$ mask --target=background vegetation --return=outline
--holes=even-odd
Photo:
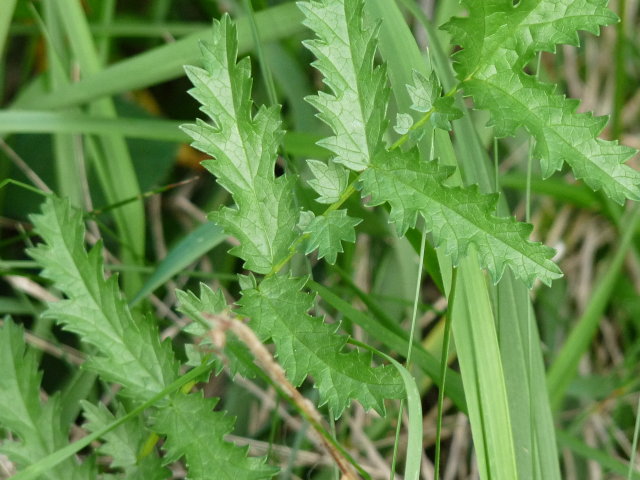
[[[210,35],[210,19],[229,11],[239,22],[240,52],[253,54],[255,104],[269,104],[273,92],[282,106],[287,134],[283,142],[291,168],[306,176],[305,158],[327,159],[329,153],[314,143],[329,132],[303,98],[322,88],[321,75],[309,66],[313,58],[300,42],[311,36],[293,2],[201,0],[128,2],[67,0],[34,2],[6,0],[0,8],[0,105],[0,179],[11,179],[65,196],[91,213],[88,242],[104,239],[107,270],[121,272],[122,287],[131,305],[154,312],[162,321],[162,336],[181,346],[189,340],[181,330],[186,320],[176,311],[175,288],[197,291],[200,280],[223,290],[228,298],[238,298],[237,273],[242,272],[241,261],[225,253],[235,242],[206,220],[206,214],[229,202],[229,196],[198,163],[206,157],[187,145],[189,138],[177,127],[201,115],[198,103],[185,92],[191,87],[182,65],[200,63],[198,41]],[[470,110],[454,127],[453,141],[458,157],[476,164],[497,162],[497,179],[512,214],[535,225],[533,238],[557,249],[556,261],[566,275],[548,287],[536,284],[530,293],[532,310],[525,303],[527,292],[495,290],[490,300],[502,309],[497,328],[503,365],[534,357],[514,337],[508,318],[536,318],[540,341],[531,348],[543,355],[549,398],[540,384],[506,371],[507,391],[524,391],[525,415],[510,405],[515,432],[533,436],[550,427],[536,415],[536,405],[551,405],[563,479],[639,478],[629,470],[640,399],[640,242],[637,210],[625,209],[573,179],[568,169],[543,182],[536,162],[529,162],[530,140],[525,133],[497,140],[484,112]],[[355,243],[347,243],[335,266],[313,263],[314,289],[322,298],[316,309],[342,322],[352,336],[403,357],[415,300],[421,233],[396,238],[384,208],[364,208],[354,198],[346,205],[362,219]],[[111,404],[114,388],[77,373],[89,352],[79,339],[40,316],[45,302],[59,298],[24,251],[34,243],[29,215],[39,210],[40,195],[6,181],[0,191],[0,314],[26,326],[26,337],[43,371],[42,397],[62,390],[70,418],[78,414],[79,399]],[[603,29],[599,37],[581,31],[581,47],[560,46],[555,54],[543,53],[529,68],[543,80],[556,83],[568,96],[581,99],[580,110],[612,117],[602,136],[640,149],[640,23],[637,0],[619,0],[609,5],[623,21]],[[332,478],[336,471],[329,456],[317,448],[307,423],[266,383],[237,376],[232,383],[225,374],[212,378],[203,391],[222,398],[218,408],[238,417],[231,439],[281,467],[283,478]],[[437,62],[438,45],[450,54],[449,33],[432,28],[463,12],[456,2],[402,0],[398,9],[373,1],[369,14],[384,16],[380,47],[393,81],[417,62]],[[338,440],[373,478],[389,478],[395,444],[402,458],[407,448],[407,432],[396,438],[397,402],[388,402],[386,419],[353,404],[332,427]],[[441,479],[462,479],[478,477],[468,417],[462,410],[460,377],[452,377],[442,420]],[[434,250],[427,246],[424,265],[428,275],[419,283],[417,336],[425,350],[440,359],[447,307]],[[438,388],[413,358],[423,411],[422,477],[433,477],[436,437]],[[482,402],[486,422],[500,422],[493,404]],[[359,311],[381,328],[375,332],[358,326]],[[15,466],[0,456],[0,476],[11,476]],[[490,372],[494,358],[490,352],[476,367]],[[310,206],[315,195],[309,190],[300,190],[301,201]],[[83,436],[83,419],[79,416],[71,439]],[[259,30],[260,48],[254,47],[251,17]],[[313,399],[316,394],[308,380],[300,390]],[[449,364],[457,371],[456,346],[452,345]],[[516,458],[545,458],[538,450]],[[546,478],[535,468],[531,478]],[[185,474],[174,464],[174,477]],[[467,399],[475,393],[465,384]],[[629,165],[639,168],[637,155]]]

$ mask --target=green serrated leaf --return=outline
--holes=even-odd
[[[429,79],[419,72],[414,69],[412,73],[413,84],[406,86],[412,103],[410,108],[416,111],[425,113],[431,110],[434,106],[435,101],[441,96],[442,91],[442,87],[434,71],[432,73]]]
[[[124,468],[127,479],[134,478],[162,479],[170,477],[170,472],[162,466],[159,458],[154,455],[146,455],[144,459],[138,458],[144,441],[150,432],[146,429],[141,416],[124,423],[103,436],[104,443],[98,449],[99,453],[110,458],[110,468]],[[98,431],[116,421],[117,417],[125,416],[126,412],[120,403],[116,403],[116,415],[112,414],[103,404],[95,405],[82,401],[83,413],[86,420],[85,427],[90,432]]]
[[[291,182],[285,176],[275,179],[274,170],[278,147],[283,136],[277,109],[260,107],[256,114],[252,113],[250,62],[247,57],[236,63],[238,45],[236,28],[226,14],[220,21],[214,21],[212,41],[201,45],[204,68],[185,66],[187,74],[194,86],[189,93],[202,104],[201,109],[212,119],[213,126],[199,120],[196,125],[184,125],[183,130],[192,137],[194,147],[213,156],[212,160],[203,161],[203,166],[217,177],[218,183],[231,193],[236,205],[232,208],[225,208],[211,215],[212,219],[241,241],[231,252],[245,260],[245,267],[258,273],[268,273],[272,267],[288,255],[290,246],[296,237],[295,226],[298,217],[294,206]]]
[[[167,435],[167,440],[164,444],[167,462],[173,462],[184,456],[189,470],[188,478],[192,480],[208,480],[214,477],[221,480],[249,480],[268,479],[277,473],[277,469],[265,464],[265,458],[250,458],[246,456],[248,447],[241,448],[222,439],[233,430],[234,419],[221,412],[213,412],[217,399],[203,397],[201,393],[174,395],[167,406],[160,411],[155,420],[155,427],[159,433]]]
[[[7,455],[18,467],[24,467],[32,464],[63,447],[67,444],[68,426],[60,423],[61,406],[57,395],[51,396],[45,404],[40,403],[40,383],[42,375],[39,373],[35,355],[26,348],[23,329],[15,324],[11,319],[6,319],[0,329],[0,363],[2,370],[0,377],[0,426],[10,431],[19,438],[13,441],[4,440],[0,446],[0,452]],[[87,479],[95,477],[95,469],[89,460],[82,467],[72,459],[69,459],[46,473],[44,478],[55,480],[61,478],[78,479]]]
[[[206,312],[214,314],[223,312],[227,307],[227,303],[221,290],[214,291],[206,284],[200,282],[200,295],[198,296],[191,291],[186,292],[181,290],[176,290],[176,296],[179,304],[178,311],[193,319],[200,317],[200,312]],[[196,334],[203,334],[207,332],[189,332]],[[197,325],[202,325],[203,322]]]
[[[409,131],[413,125],[413,118],[411,115],[404,113],[398,113],[396,119],[396,124],[394,127],[394,129],[398,134],[403,135],[409,132]]]
[[[349,404],[351,399],[357,399],[366,409],[373,408],[380,412],[384,412],[384,398],[400,398],[403,393],[402,383],[395,369],[389,366],[372,368],[370,352],[344,351],[346,338],[335,333],[339,325],[329,325],[319,318],[310,316],[308,312],[313,305],[313,297],[301,290],[306,282],[306,278],[272,276],[266,278],[254,289],[243,291],[239,313],[251,319],[251,326],[263,342],[272,338],[276,347],[279,362],[285,370],[290,381],[297,386],[309,375],[313,377],[319,390],[321,403],[327,403],[337,418]]]
[[[455,100],[453,96],[441,96],[442,92],[442,87],[434,71],[428,79],[420,73],[414,70],[413,73],[413,85],[407,85],[407,89],[412,102],[411,109],[422,113],[431,112],[429,119],[430,123],[437,128],[447,130],[451,129],[450,121],[457,119],[462,117],[462,112],[454,106]]]
[[[326,257],[327,262],[331,264],[335,264],[337,254],[343,252],[342,241],[355,242],[355,227],[363,220],[348,216],[346,210],[334,210],[324,215],[313,218],[304,228],[304,233],[310,235],[307,244],[306,255],[318,248],[318,259]]]
[[[156,325],[148,318],[132,314],[118,289],[117,275],[104,279],[102,252],[102,244],[98,243],[88,254],[84,248],[84,227],[82,212],[70,206],[69,202],[52,196],[42,205],[42,214],[30,216],[36,232],[45,242],[27,252],[43,267],[42,275],[54,282],[55,286],[65,294],[68,299],[49,304],[44,316],[61,321],[66,329],[79,335],[82,340],[96,347],[99,352],[84,364],[107,379],[125,386],[124,393],[140,401],[149,399],[177,377],[177,366],[170,344],[161,343]]]
[[[547,0],[543,1],[523,0],[515,7],[510,0],[494,0],[487,2],[465,0],[470,16],[453,20],[445,26],[463,48],[457,56],[456,68],[466,94],[473,96],[476,106],[490,110],[498,136],[512,135],[519,126],[524,126],[535,139],[536,144],[533,155],[541,161],[543,176],[548,177],[566,162],[570,165],[577,179],[582,179],[594,190],[601,190],[620,205],[627,198],[640,201],[640,173],[623,164],[635,153],[633,149],[597,138],[606,123],[606,118],[595,118],[590,114],[576,114],[578,103],[555,93],[553,86],[542,84],[534,77],[528,75],[522,70],[538,51],[555,51],[555,45],[562,43],[578,45],[577,30],[585,30],[597,34],[600,26],[615,22],[617,17],[607,9],[605,0]]]
[[[374,67],[374,58],[378,26],[368,25],[364,19],[363,4],[357,0],[318,1],[302,2],[298,4],[306,17],[304,23],[317,34],[317,39],[303,42],[305,46],[317,56],[314,66],[324,75],[324,83],[328,85],[333,93],[322,92],[306,98],[319,112],[318,117],[330,126],[335,134],[317,143],[337,155],[335,161],[354,171],[362,171],[369,165],[376,152],[383,146],[382,139],[387,123],[385,119],[389,94],[385,68],[381,66]]]
[[[419,213],[425,220],[426,227],[432,234],[435,245],[442,248],[451,258],[455,266],[472,244],[477,251],[482,265],[488,269],[494,282],[499,280],[507,266],[530,287],[536,277],[548,285],[553,279],[561,277],[561,272],[551,260],[553,250],[539,243],[530,242],[526,239],[532,229],[530,225],[517,222],[511,218],[498,218],[494,216],[497,195],[482,195],[475,186],[469,188],[447,187],[442,184],[452,173],[452,169],[439,166],[436,161],[428,162],[420,161],[417,150],[413,149],[406,153],[397,152],[389,153],[376,160],[375,166],[363,173],[363,196],[371,195],[370,205],[378,205],[387,202],[391,205],[390,221],[395,223],[399,235],[414,226]]]
[[[186,292],[177,289],[178,311],[195,321],[184,328],[185,332],[200,338],[197,349],[194,345],[186,345],[186,352],[191,365],[196,366],[202,363],[203,358],[208,358],[212,353],[203,353],[202,347],[213,343],[209,333],[213,327],[210,323],[201,313],[205,312],[211,314],[218,314],[229,309],[223,294],[221,290],[213,290],[205,284],[201,282],[199,297],[190,291]],[[247,368],[234,352],[246,353],[250,357],[247,347],[234,336],[227,336],[225,343],[225,354],[228,360],[226,364],[232,376],[238,373],[248,378],[252,378],[254,376],[251,370]],[[240,276],[243,282],[247,282],[249,288],[253,288],[256,280],[251,276]],[[221,371],[225,364],[215,358],[217,372]]]
[[[434,104],[434,110],[430,118],[430,122],[437,128],[449,131],[452,127],[450,122],[462,117],[462,112],[454,105],[455,101],[454,97],[450,96],[437,98]]]
[[[317,203],[330,204],[338,201],[342,193],[348,185],[348,171],[338,164],[331,160],[326,163],[316,160],[307,160],[307,163],[314,177],[307,182],[320,196],[316,199]]]

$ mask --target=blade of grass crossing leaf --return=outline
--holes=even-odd
[[[260,71],[267,93],[269,101],[269,105],[278,105],[273,79],[270,68],[269,60],[266,55],[258,25],[255,19],[254,11],[250,0],[243,0],[243,3],[246,17],[248,21],[253,41],[254,47],[256,51],[257,57],[260,63]]]
[[[189,138],[179,127],[188,121],[180,121],[153,119],[125,118],[126,117],[111,118],[83,114],[75,112],[28,111],[17,110],[0,111],[0,134],[19,133],[54,133],[111,134],[140,139],[178,142],[183,143],[189,141]],[[310,158],[323,159],[329,157],[329,152],[314,143],[322,137],[311,133],[292,131],[287,131],[284,137],[284,149],[292,155]]]
[[[9,32],[9,28],[17,2],[17,0],[5,0],[3,6],[0,10],[0,57],[3,56],[5,47]]]
[[[443,342],[443,346],[441,354],[441,371],[442,385],[438,392],[438,401],[437,408],[438,408],[436,428],[434,478],[439,479],[440,464],[441,456],[441,439],[444,395],[444,388],[446,384],[446,366],[449,357],[449,353],[451,333],[451,327],[453,315],[453,309],[449,308],[445,318],[445,329]],[[457,282],[457,269],[453,271],[451,285],[451,289],[448,296],[449,305],[453,306],[455,298],[455,293]]]
[[[58,190],[61,196],[69,198],[72,204],[79,207],[83,205],[82,182],[78,180],[77,153],[74,147],[74,138],[69,135],[58,134],[53,136],[53,150],[55,162],[56,179]],[[48,45],[46,53],[49,67],[48,77],[50,88],[54,90],[71,82],[65,76],[60,54],[63,50],[64,40],[59,19],[51,2],[44,2],[43,6],[46,25],[42,24],[42,30]],[[34,7],[34,12],[37,13]]]
[[[549,406],[548,395],[545,380],[545,373],[539,337],[531,304],[528,300],[528,291],[526,287],[512,278],[510,273],[492,292],[496,313],[498,337],[502,356],[512,422],[514,439],[517,446],[517,456],[520,478],[551,479],[561,479],[560,473],[557,448],[554,435],[555,429]],[[528,301],[521,301],[524,297]]]
[[[423,227],[417,275],[412,314],[410,331],[405,364],[405,369],[411,369],[411,358],[413,349],[410,347],[414,344],[416,322],[421,289],[426,239],[427,233]],[[391,468],[392,478],[395,471],[396,458],[399,442],[400,429],[405,401],[401,401],[398,411],[396,435],[394,444],[392,466]],[[440,377],[442,380],[442,386],[441,391],[444,391],[445,378],[447,367],[446,356],[441,361]],[[415,388],[415,379],[413,382],[413,388]],[[419,467],[416,473],[419,474]],[[420,465],[420,460],[417,464]]]
[[[100,26],[106,29],[113,21],[115,10],[115,0],[104,0],[101,5],[100,18]],[[109,55],[111,47],[111,40],[110,36],[106,34],[103,34],[97,37],[97,48],[101,65],[106,65]]]
[[[185,122],[154,119],[122,118],[111,118],[104,116],[95,116],[69,111],[62,112],[40,111],[7,110],[0,112],[0,133],[72,133],[121,135],[130,138],[139,138],[151,140],[187,142],[190,138],[178,128]]]
[[[98,172],[101,185],[110,203],[140,194],[136,176],[126,143],[122,137],[113,135],[103,135],[99,140],[101,157],[93,159],[99,164]],[[94,75],[101,71],[101,64],[80,3],[75,0],[62,0],[56,3],[60,20],[61,19],[81,69],[85,75]],[[124,243],[130,246],[132,250],[122,249],[122,258],[125,263],[139,263],[139,259],[144,255],[145,237],[144,211],[142,205],[138,202],[129,204],[113,213]],[[112,118],[118,117],[111,99],[97,100],[90,109],[97,114]],[[140,277],[131,271],[123,276],[123,284],[126,291],[131,294],[141,286]]]
[[[161,46],[110,66],[74,84],[51,93],[42,95],[25,95],[13,106],[21,108],[57,108],[79,104],[105,96],[150,86],[185,75],[182,67],[186,64],[200,65],[201,59],[198,42],[209,39],[212,31],[208,28],[169,44]],[[302,15],[294,3],[287,3],[258,12],[254,17],[261,32],[262,40],[265,42],[288,37],[304,30],[301,21]],[[237,21],[238,31],[238,46],[239,54],[247,53],[253,46],[249,25],[246,18],[241,18]]]
[[[394,359],[382,352],[364,343],[351,339],[350,338],[349,343],[371,351],[385,359],[389,362],[397,369],[401,376],[404,384],[407,396],[406,398],[408,415],[408,430],[406,458],[405,463],[404,478],[410,480],[418,480],[420,477],[420,473],[422,458],[423,422],[422,415],[421,398],[414,378],[407,369]]]
[[[461,262],[457,279],[456,294],[453,304],[454,314],[452,326],[468,406],[474,444],[476,450],[480,478],[489,479],[514,479],[519,478],[516,462],[514,438],[512,432],[508,400],[501,355],[492,311],[484,277],[479,268],[475,254],[471,254]]]
[[[638,401],[636,408],[636,416],[633,437],[631,449],[631,456],[630,458],[627,476],[627,480],[631,480],[636,463],[636,459],[638,454],[638,446],[640,434],[640,395]]]
[[[211,222],[206,222],[199,226],[183,239],[174,247],[170,251],[130,302],[130,306],[132,307],[172,277],[183,270],[189,265],[205,254],[213,248],[221,243],[226,237],[221,227]]]
[[[459,119],[454,121],[453,125],[456,136],[456,142],[455,147],[458,154],[458,163],[465,181],[469,184],[477,183],[484,193],[495,191],[495,187],[491,173],[486,167],[488,158],[472,123],[470,115],[466,114]],[[403,5],[412,13],[425,29],[429,39],[430,55],[434,62],[434,68],[446,91],[453,88],[456,82],[449,58],[440,44],[436,29],[423,12],[413,0],[399,0]],[[448,133],[441,130],[435,130],[435,142],[439,157],[445,151],[451,149],[451,143]],[[456,99],[456,107],[467,113],[469,112],[459,95]]]
[[[640,223],[640,205],[635,205],[633,208],[621,222],[624,228],[620,242],[603,277],[598,281],[585,310],[575,326],[552,365],[547,376],[547,381],[552,409],[557,410],[560,406],[568,386],[576,374],[579,361],[582,356],[587,350],[593,337],[597,330],[601,316],[609,301],[619,277],[627,252],[631,246],[635,231]]]

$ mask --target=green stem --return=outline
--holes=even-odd
[[[397,141],[393,143],[389,149],[390,152],[398,148],[408,141],[412,132],[416,131],[427,123],[431,117],[436,111],[435,107],[432,107],[429,111],[425,112],[423,116],[415,123],[409,128],[408,132],[399,137]],[[448,97],[452,96],[456,94],[460,91],[461,87],[461,83],[458,83],[447,92],[443,97]]]
[[[443,342],[443,346],[441,354],[440,373],[441,383],[438,392],[438,409],[436,431],[434,479],[439,480],[439,476],[441,451],[441,441],[442,423],[446,376],[450,344],[453,308],[455,297],[457,281],[457,268],[453,268],[452,273],[452,277],[450,293],[448,299],[449,308],[445,318],[445,328]]]
[[[617,26],[617,33],[614,60],[615,62],[615,76],[614,105],[612,117],[611,135],[613,139],[618,139],[623,130],[622,119],[622,112],[624,105],[627,88],[627,82],[625,64],[625,54],[626,41],[625,34],[627,21],[626,8],[626,0],[619,0],[618,6],[620,21]]]
[[[290,260],[294,257],[300,247],[309,236],[309,234],[303,234],[294,241],[289,250],[289,254],[286,257],[273,267],[271,271],[266,276],[271,276],[276,274],[286,266]],[[338,200],[329,206],[322,214],[323,216],[340,208],[348,199],[353,193],[357,191],[355,185],[359,179],[359,177],[349,184]]]

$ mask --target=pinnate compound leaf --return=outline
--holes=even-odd
[[[0,328],[0,363],[2,370],[0,377],[0,426],[20,438],[13,441],[3,440],[0,446],[0,453],[6,454],[17,466],[24,467],[33,464],[50,454],[67,445],[69,426],[60,424],[61,407],[58,395],[51,396],[44,405],[40,400],[40,384],[42,375],[38,371],[38,367],[35,355],[26,348],[23,329],[8,318]],[[89,460],[82,467],[72,459],[68,459],[46,473],[43,478],[54,480],[61,478],[67,478],[71,480],[95,478],[95,469]]]
[[[348,171],[338,164],[331,160],[326,163],[316,160],[307,160],[307,163],[314,177],[307,182],[320,196],[315,200],[319,203],[326,204],[330,204],[338,201],[342,193],[348,185]]]
[[[347,241],[352,243],[356,240],[354,228],[363,220],[348,216],[346,210],[335,210],[321,216],[313,217],[303,229],[304,233],[310,235],[307,244],[306,255],[318,249],[318,259],[326,257],[326,261],[331,264],[335,264],[338,253],[343,253],[342,242]]]
[[[54,282],[55,286],[67,296],[66,300],[50,303],[44,315],[62,322],[65,328],[79,335],[83,341],[96,347],[99,353],[91,357],[85,364],[108,380],[121,384],[125,389],[123,393],[140,401],[148,400],[177,377],[177,364],[169,343],[160,341],[157,327],[150,319],[137,314],[133,315],[119,292],[116,274],[104,279],[101,243],[97,244],[88,254],[84,248],[84,226],[81,212],[70,206],[69,202],[52,196],[44,202],[41,214],[30,216],[36,232],[45,242],[27,252],[43,267],[42,275]]]
[[[475,186],[469,188],[447,187],[442,184],[452,174],[452,168],[440,167],[436,161],[428,162],[420,161],[416,149],[406,153],[389,153],[376,160],[375,165],[363,173],[363,195],[371,195],[371,205],[378,205],[388,201],[391,207],[390,220],[394,223],[399,234],[404,234],[407,229],[415,226],[418,214],[424,218],[427,230],[432,233],[435,245],[444,249],[455,265],[473,244],[482,263],[489,271],[494,282],[499,281],[507,265],[530,287],[536,278],[548,285],[553,279],[561,277],[561,272],[551,260],[553,250],[539,243],[530,242],[526,240],[531,231],[530,225],[517,222],[511,218],[499,218],[494,216],[498,196],[481,194]]]
[[[213,411],[218,399],[203,397],[201,393],[188,394],[177,394],[172,397],[168,405],[157,414],[154,425],[158,432],[168,436],[164,446],[167,462],[174,462],[184,456],[189,470],[188,479],[193,480],[209,480],[213,478],[221,480],[251,480],[268,479],[277,473],[277,469],[265,464],[265,458],[247,458],[248,447],[241,448],[222,439],[233,430],[234,419],[224,413]]]
[[[317,34],[317,38],[303,43],[317,58],[313,65],[324,75],[324,81],[334,93],[321,92],[306,99],[319,111],[318,117],[330,126],[335,134],[317,143],[337,155],[334,160],[352,170],[361,171],[367,167],[378,150],[383,147],[382,139],[387,123],[385,119],[389,92],[387,85],[386,69],[382,66],[373,67],[378,27],[367,25],[364,19],[363,3],[357,0],[323,0],[298,3],[305,16],[305,24]]]
[[[366,409],[373,408],[380,412],[384,411],[384,398],[400,398],[404,393],[402,382],[393,366],[372,367],[370,352],[345,351],[346,338],[335,333],[339,325],[329,325],[320,318],[309,316],[308,311],[313,307],[313,297],[302,291],[307,279],[278,276],[271,276],[264,279],[256,288],[243,291],[239,313],[251,319],[250,325],[262,341],[272,339],[275,344],[279,362],[294,385],[300,385],[307,375],[312,376],[319,391],[321,403],[327,403],[337,419],[349,404],[351,399],[357,399]]]
[[[360,177],[364,184],[362,196],[371,195],[374,206],[388,201],[392,207],[391,217],[401,235],[415,225],[418,213],[423,215],[438,245],[442,245],[455,261],[466,253],[471,244],[480,252],[481,265],[488,269],[493,279],[497,282],[507,265],[530,286],[537,275],[546,285],[561,274],[551,261],[552,249],[526,241],[531,228],[512,220],[493,216],[495,199],[480,194],[475,186],[465,190],[448,188],[442,185],[449,175],[448,170],[420,161],[417,149],[413,148],[406,154],[398,150],[387,151],[382,137],[389,96],[384,67],[373,68],[376,42],[375,28],[363,29],[361,15],[363,0],[323,0],[300,4],[306,19],[305,23],[316,33],[318,38],[306,44],[318,59],[315,63],[334,94],[320,94],[311,101],[335,133],[324,146],[339,156],[351,158],[352,162],[337,160],[355,170],[364,170]],[[441,128],[449,128],[449,121],[461,115],[453,105],[453,97],[441,95],[443,90],[434,75],[429,79],[414,73],[413,84],[408,87],[416,111],[432,113],[429,121]],[[407,117],[400,117],[399,128],[411,133]],[[347,113],[351,108],[356,114]]]
[[[201,45],[204,68],[186,67],[187,74],[194,86],[189,93],[202,104],[201,110],[214,121],[212,126],[202,121],[182,127],[192,138],[194,147],[215,157],[202,163],[217,179],[218,183],[231,193],[236,205],[211,214],[211,219],[240,240],[240,245],[230,251],[245,260],[245,267],[258,273],[268,273],[272,267],[288,255],[290,246],[296,237],[295,226],[298,216],[294,206],[291,182],[284,176],[275,179],[274,170],[278,147],[283,134],[277,109],[261,107],[253,116],[251,95],[250,60],[245,58],[236,63],[238,46],[236,28],[227,15],[214,23],[212,41]]]
[[[464,0],[464,4],[469,10],[469,17],[452,19],[445,27],[463,48],[457,55],[456,69],[466,94],[471,95],[477,107],[490,110],[498,136],[513,135],[517,128],[523,125],[536,140],[534,156],[541,161],[543,176],[547,177],[567,163],[571,166],[576,178],[581,179],[594,190],[601,190],[620,205],[626,199],[640,200],[640,173],[624,164],[636,150],[597,138],[606,123],[606,118],[595,118],[590,114],[576,114],[578,102],[557,94],[553,86],[542,84],[535,78],[526,74],[523,69],[538,51],[555,51],[555,45],[562,43],[578,45],[577,30],[585,30],[597,34],[600,26],[616,22],[616,16],[606,8],[606,0],[521,0],[515,8],[511,0]]]

